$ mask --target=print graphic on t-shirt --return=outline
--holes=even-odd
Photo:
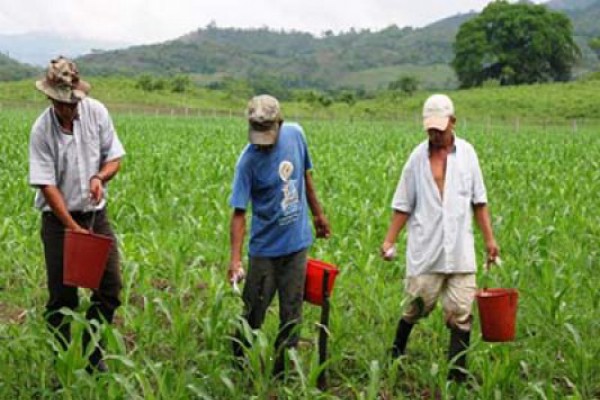
[[[283,191],[283,200],[281,201],[281,205],[283,212],[281,217],[279,220],[279,225],[287,225],[297,220],[299,216],[299,198],[297,184],[297,180],[290,179],[294,171],[294,165],[289,161],[285,160],[280,163],[279,168],[279,175],[283,182],[282,193]]]

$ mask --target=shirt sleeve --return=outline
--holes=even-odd
[[[472,156],[472,171],[473,177],[472,204],[478,205],[479,204],[487,204],[488,201],[487,196],[486,188],[484,183],[483,176],[480,166],[479,162],[478,157],[475,151],[473,149]]]
[[[232,208],[246,210],[251,194],[251,172],[249,167],[245,160],[244,154],[242,154],[236,166],[232,188],[232,194],[230,200],[230,205]]]
[[[415,184],[414,169],[411,164],[411,160],[404,167],[392,201],[392,208],[397,211],[403,212],[409,214],[414,210],[416,199],[416,191]]]
[[[304,152],[304,165],[305,171],[311,170],[313,167],[312,159],[311,158],[307,143],[306,137],[302,127],[298,126],[299,130],[302,144]]]
[[[100,134],[101,156],[101,162],[104,163],[123,157],[125,155],[125,151],[117,135],[111,118],[107,110],[103,107],[100,119]]]
[[[31,134],[29,148],[29,184],[33,186],[38,186],[51,185],[56,186],[56,171],[53,153],[52,152],[50,143],[45,139],[43,131],[39,130],[34,127]]]

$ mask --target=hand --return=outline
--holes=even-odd
[[[242,262],[240,261],[236,261],[238,262],[231,262],[228,270],[228,274],[227,277],[230,284],[232,284],[236,283],[240,281],[245,277],[245,273],[242,266]]]
[[[70,229],[76,233],[90,234],[89,230],[82,228],[80,225],[76,224],[74,226],[70,228]]]
[[[499,248],[494,239],[492,239],[486,243],[486,249],[487,255],[486,264],[489,265],[496,263],[496,261],[499,257]]]
[[[103,182],[99,176],[95,175],[90,178],[90,199],[96,204],[100,203],[103,197],[104,188],[103,187]]]
[[[394,259],[396,254],[396,250],[394,245],[395,244],[390,242],[384,241],[380,249],[380,253],[382,257],[385,261],[390,261]]]
[[[331,234],[330,226],[328,221],[324,214],[318,214],[313,217],[313,222],[316,232],[317,238],[329,238]]]

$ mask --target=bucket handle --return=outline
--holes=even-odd
[[[486,282],[484,285],[483,289],[485,292],[488,288],[487,284],[492,263],[493,264],[497,264],[495,265],[499,266],[502,264],[498,256],[496,259],[490,259],[486,257],[486,261],[484,265],[484,277],[485,277],[484,281]]]
[[[95,207],[92,213],[92,217],[89,228],[89,232],[93,233],[93,229],[96,215],[96,210]]]
[[[96,205],[91,198],[89,198],[89,202],[91,207],[92,207],[92,216],[90,224],[88,230],[91,233],[93,233],[93,229],[96,216],[97,208],[96,210]]]

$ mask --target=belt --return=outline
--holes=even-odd
[[[74,218],[86,218],[91,217],[95,212],[97,216],[98,215],[104,212],[104,208],[94,211],[85,211],[87,212],[79,211],[69,211],[70,215]],[[44,216],[55,216],[54,212],[50,211],[43,211],[42,214]]]

